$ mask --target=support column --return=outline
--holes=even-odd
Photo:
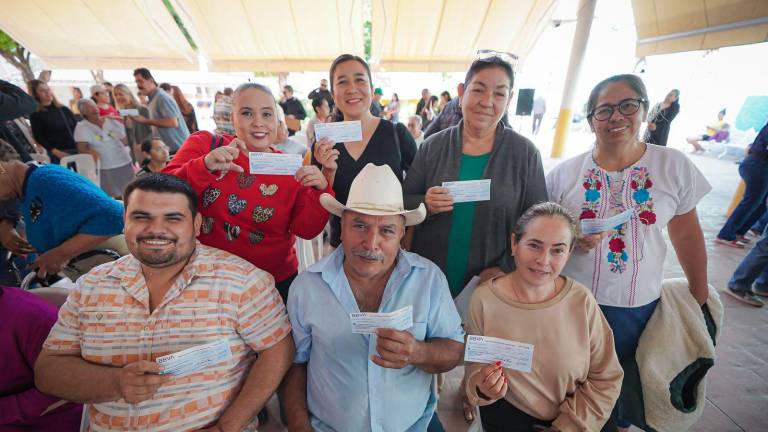
[[[551,157],[556,158],[561,157],[563,153],[568,134],[573,112],[573,99],[578,81],[581,67],[593,20],[595,7],[597,0],[580,0],[577,18],[577,24],[571,50],[570,59],[560,110],[557,122],[553,145],[551,153]]]

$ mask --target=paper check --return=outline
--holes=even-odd
[[[122,116],[138,116],[139,114],[139,110],[137,109],[120,109],[118,113]]]
[[[314,125],[316,140],[318,142],[323,138],[328,137],[333,143],[342,143],[360,141],[362,140],[362,132],[361,123],[358,119],[354,121],[348,121],[328,123],[318,123]]]
[[[602,219],[581,219],[581,230],[583,234],[594,234],[615,229],[630,220],[633,214],[633,209],[630,208],[623,212],[608,218]]]
[[[503,367],[524,372],[531,372],[532,360],[533,356],[534,346],[530,344],[522,343],[488,336],[468,335],[467,342],[465,348],[464,360],[469,362],[484,363],[490,364],[500,361]]]
[[[397,330],[405,330],[413,327],[413,307],[410,305],[395,311],[386,313],[374,313],[370,312],[352,313],[349,314],[353,333],[366,334],[374,334],[377,328],[389,328]]]
[[[442,187],[448,188],[453,199],[454,203],[481,201],[485,201],[490,200],[490,191],[491,179],[485,179],[481,180],[459,181],[442,182]]]
[[[183,375],[189,373],[198,371],[210,366],[232,358],[232,354],[228,340],[223,338],[207,344],[195,346],[178,352],[157,358],[156,362],[164,368],[162,374]]]
[[[303,163],[302,155],[294,154],[255,152],[249,152],[249,170],[250,174],[286,175],[294,176]]]

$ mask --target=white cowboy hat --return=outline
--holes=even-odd
[[[426,218],[426,208],[422,202],[416,210],[405,210],[403,204],[402,187],[396,176],[388,165],[377,166],[369,162],[352,181],[347,201],[347,205],[343,205],[331,195],[327,193],[321,194],[320,203],[326,210],[335,215],[341,217],[343,212],[347,210],[374,216],[401,215],[405,216],[405,225],[410,226],[420,224]]]

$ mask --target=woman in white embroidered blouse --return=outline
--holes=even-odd
[[[697,202],[712,189],[701,173],[685,155],[674,149],[646,144],[637,138],[648,108],[646,89],[641,79],[633,75],[617,75],[602,81],[592,90],[588,102],[588,121],[596,139],[594,149],[560,164],[546,177],[550,200],[560,203],[583,219],[605,219],[631,209],[632,216],[628,221],[605,231],[579,237],[576,249],[562,273],[591,288],[615,335],[616,350],[625,372],[624,388],[613,412],[612,420],[623,431],[632,424],[643,426],[642,409],[631,401],[642,401],[639,386],[628,385],[627,378],[637,373],[634,355],[639,338],[659,299],[667,245],[662,231],[666,226],[677,257],[690,285],[691,293],[699,304],[704,304],[708,293],[706,267],[707,259],[703,236],[696,211]]]

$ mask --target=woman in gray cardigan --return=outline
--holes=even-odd
[[[511,66],[501,53],[490,56],[474,61],[466,74],[463,94],[460,94],[463,119],[459,124],[431,136],[420,146],[404,181],[403,188],[406,208],[414,208],[424,201],[428,211],[428,218],[415,229],[410,250],[434,261],[446,275],[454,299],[473,276],[479,275],[482,281],[512,269],[510,234],[518,218],[532,205],[548,199],[540,154],[531,142],[500,123],[511,101],[514,78]],[[454,203],[448,189],[441,186],[444,181],[490,179],[490,200]],[[468,423],[474,420],[473,408],[464,397],[464,416]]]
[[[458,296],[466,283],[475,275],[487,279],[503,271],[508,272],[512,270],[513,263],[510,256],[510,234],[519,216],[533,204],[548,200],[540,154],[530,141],[501,124],[500,120],[510,103],[514,78],[511,66],[499,56],[474,61],[467,73],[461,103],[464,118],[458,125],[431,136],[420,147],[404,182],[405,206],[410,209],[424,201],[428,210],[428,218],[415,229],[411,250],[435,262],[446,274],[453,297]],[[490,200],[454,204],[448,189],[442,187],[443,182],[449,181],[491,179]]]

